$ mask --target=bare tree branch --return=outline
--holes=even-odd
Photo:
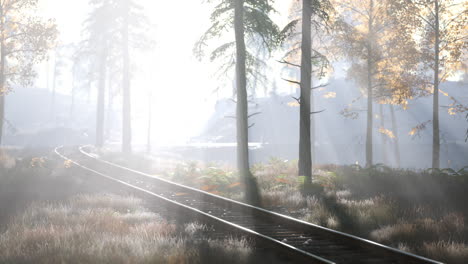
[[[301,83],[297,81],[287,79],[283,78],[281,78],[281,79],[290,83],[297,84],[297,85],[301,85]]]
[[[312,112],[310,114],[312,115],[321,113],[325,111],[325,108],[324,110]]]
[[[261,112],[258,112],[248,115],[248,118],[254,117],[255,116],[261,114]]]
[[[312,87],[311,89],[313,90],[323,88],[329,86],[329,83],[325,83],[327,84],[323,84],[316,86]]]
[[[276,62],[282,63],[280,64],[285,64],[287,65],[296,67],[301,68],[301,66],[297,64],[292,63],[285,60],[279,60]]]

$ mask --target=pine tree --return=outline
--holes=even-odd
[[[245,198],[247,202],[254,204],[259,204],[260,200],[256,182],[250,170],[249,162],[248,139],[249,120],[247,87],[253,78],[248,78],[255,75],[256,69],[254,69],[262,63],[253,55],[252,49],[263,48],[270,51],[279,46],[283,36],[277,25],[270,19],[269,14],[274,11],[272,4],[273,1],[263,0],[211,0],[207,2],[217,3],[211,15],[212,25],[195,45],[194,51],[200,58],[204,56],[204,52],[210,39],[220,37],[227,33],[232,33],[233,41],[224,44],[211,51],[211,60],[223,58],[228,58],[228,61],[224,63],[222,67],[224,72],[231,70],[235,65],[236,95],[237,161],[237,167],[246,188]]]
[[[96,147],[101,148],[104,144],[104,127],[105,117],[104,113],[105,105],[105,94],[106,80],[109,51],[111,48],[111,43],[117,40],[113,26],[116,20],[115,7],[111,0],[92,0],[90,3],[92,10],[88,18],[85,22],[85,31],[87,34],[87,38],[84,43],[89,55],[91,55],[93,61],[97,66],[98,91],[97,95],[96,114]],[[95,71],[92,67],[91,71]]]
[[[115,72],[116,67],[120,73],[115,76],[121,76],[122,98],[122,152],[129,153],[132,151],[131,144],[132,135],[131,122],[131,69],[130,65],[131,59],[130,53],[132,49],[137,50],[143,50],[152,46],[152,42],[147,36],[149,22],[143,12],[143,8],[131,0],[91,0],[90,4],[93,10],[86,22],[87,39],[84,44],[87,55],[91,56],[98,66],[97,69],[89,68],[91,72],[97,70],[98,74],[98,92],[96,126],[96,147],[102,147],[104,143],[105,109],[105,97],[107,76],[109,72]],[[89,77],[94,77],[91,73]]]
[[[330,14],[333,10],[329,1],[303,0],[301,4],[298,2],[293,3],[292,10],[292,14],[293,19],[286,27],[283,31],[294,30],[299,23],[301,24],[300,31],[290,35],[287,42],[290,48],[282,62],[290,67],[300,68],[300,82],[288,80],[287,81],[300,85],[300,98],[298,98],[300,109],[299,161],[298,170],[300,176],[305,176],[305,189],[312,184],[312,167],[315,156],[315,120],[314,115],[318,113],[315,109],[314,102],[313,89],[318,88],[313,86],[313,78],[321,79],[327,70],[331,67],[329,61],[323,51],[325,46],[324,36],[326,35]],[[301,10],[301,17],[295,17],[296,10]],[[302,37],[300,41],[296,41],[298,36]]]

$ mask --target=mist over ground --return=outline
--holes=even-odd
[[[468,264],[468,43],[468,0],[206,0],[166,1],[140,0],[4,0],[0,2],[0,264],[83,263],[310,263],[365,264],[383,263]]]
[[[9,118],[7,123],[4,141],[7,146],[18,148],[49,148],[59,145],[67,145],[92,144],[95,140],[94,120],[96,113],[93,99],[80,98],[76,103],[73,116],[70,107],[70,94],[57,94],[56,114],[52,114],[50,108],[44,106],[44,102],[50,101],[51,94],[48,90],[31,87],[17,87],[7,98],[6,114]],[[353,105],[357,113],[356,117],[348,118],[341,113],[349,103],[349,98],[360,98],[359,90],[352,81],[343,79],[331,79],[328,86],[317,92],[315,100],[316,108],[325,111],[315,116],[316,128],[316,155],[313,159],[320,164],[364,164],[365,126],[365,101],[361,99]],[[250,130],[250,140],[253,144],[251,158],[254,163],[267,161],[272,157],[288,160],[297,160],[299,135],[298,106],[293,104],[297,91],[291,94],[283,93],[257,98],[250,111],[260,113],[250,120],[255,124]],[[171,150],[181,154],[188,159],[235,164],[235,121],[232,117],[235,112],[235,105],[231,99],[220,98],[212,108],[210,115],[206,116],[200,131],[194,131],[191,136],[180,143],[168,144],[161,142],[153,142],[154,152]],[[432,143],[430,123],[422,130],[411,136],[410,132],[418,125],[431,119],[428,115],[431,105],[431,98],[421,98],[410,102],[408,109],[400,107],[395,109],[398,126],[401,161],[400,165],[404,168],[420,169],[430,167],[430,162],[425,155],[431,151]],[[462,115],[451,115],[446,111],[441,111],[442,142],[441,149],[441,163],[444,168],[460,169],[467,165],[468,147],[465,141],[465,133],[466,121]],[[397,167],[394,138],[377,131],[375,135],[375,148],[376,162]],[[106,133],[106,143],[116,148],[121,137],[121,118],[118,113],[121,109],[117,106],[109,112]],[[468,85],[463,82],[447,82],[442,85],[442,89],[451,95],[462,100],[468,100],[465,90]],[[392,125],[389,107],[384,107],[384,126],[390,130]],[[134,144],[144,151],[146,142],[140,139]],[[451,104],[450,97],[441,97],[441,105]],[[169,124],[161,123],[153,126],[163,129]],[[381,125],[379,121],[374,128],[378,131]],[[376,115],[376,120],[380,120],[380,112]],[[384,150],[381,142],[386,139]],[[28,107],[17,107],[22,104]]]

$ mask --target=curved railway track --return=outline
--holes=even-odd
[[[176,211],[185,217],[209,224],[226,233],[233,233],[252,238],[260,245],[282,253],[292,260],[304,263],[323,263],[327,264],[338,263],[354,264],[377,263],[413,264],[420,263],[442,264],[442,263],[347,234],[312,224],[273,212],[215,195],[196,189],[175,183],[103,160],[89,151],[89,145],[78,149],[66,149],[62,147],[55,148],[55,153],[62,158],[87,171],[130,189],[158,200],[170,211]]]

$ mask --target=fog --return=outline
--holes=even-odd
[[[235,121],[235,103],[230,101],[235,95],[234,68],[219,74],[219,69],[225,63],[221,60],[199,60],[194,52],[195,44],[210,26],[210,11],[215,5],[188,0],[182,9],[174,2],[140,1],[137,16],[145,17],[143,30],[136,30],[130,41],[138,44],[130,48],[132,145],[139,151],[146,149],[148,144],[148,122],[152,122],[149,138],[153,152],[173,147],[170,151],[183,152],[186,159],[197,159],[234,164],[236,136]],[[40,1],[38,13],[45,19],[53,19],[57,25],[58,35],[43,61],[34,66],[37,75],[28,86],[15,83],[7,94],[3,145],[11,147],[50,147],[61,144],[94,144],[96,140],[96,106],[98,102],[98,63],[91,54],[79,53],[91,36],[86,24],[97,6],[88,5],[85,1],[69,3],[62,1]],[[313,160],[321,164],[365,164],[366,124],[366,95],[363,84],[351,76],[349,71],[355,61],[350,61],[332,46],[333,33],[329,31],[322,36],[326,40],[316,49],[327,54],[330,65],[323,76],[312,76],[314,82],[327,85],[313,91],[312,109],[325,112],[314,114],[312,129],[315,133]],[[283,79],[300,79],[298,70],[279,63],[293,44],[285,44],[272,52],[261,66],[255,66],[258,74],[266,77],[264,81],[248,78],[249,114],[258,113],[248,122],[255,123],[249,130],[251,142],[258,145],[252,151],[251,159],[253,163],[267,160],[271,157],[292,160],[298,159],[299,127],[299,108],[294,99],[300,96],[299,86]],[[432,129],[432,96],[427,95],[404,98],[405,104],[374,102],[374,119],[373,130],[375,163],[383,163],[394,167],[398,165],[395,147],[398,141],[403,168],[427,168],[431,167]],[[468,148],[465,142],[467,122],[465,118],[468,85],[463,70],[454,71],[441,84],[440,113],[441,167],[461,168],[465,166]],[[107,62],[108,73],[105,90],[104,146],[118,149],[122,136],[122,94],[119,52],[114,49],[115,57]],[[283,28],[295,16],[292,2],[282,1],[274,5],[277,11],[271,19]],[[209,43],[209,49],[231,40],[231,30]],[[391,105],[395,107],[397,131],[393,131],[390,110]],[[342,113],[350,109],[354,109],[348,118]],[[379,107],[383,107],[383,116],[380,117]],[[464,64],[466,56],[459,59]]]
[[[221,263],[432,263],[468,263],[468,209],[466,205],[468,182],[468,0],[195,0],[173,1],[135,0],[0,0],[0,263]]]

